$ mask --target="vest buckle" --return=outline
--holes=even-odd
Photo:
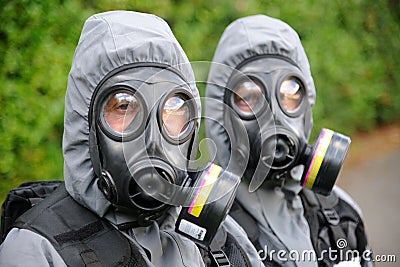
[[[214,267],[224,267],[231,266],[230,262],[225,253],[221,250],[216,250],[218,251],[210,251],[211,258],[212,262],[211,266]]]
[[[325,218],[329,224],[334,225],[338,225],[340,221],[340,218],[338,214],[335,209],[324,209],[323,212]]]

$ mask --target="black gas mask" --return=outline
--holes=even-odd
[[[346,136],[339,134],[327,129],[322,130],[313,145],[309,145],[307,141],[312,127],[311,108],[308,101],[307,90],[308,90],[301,71],[294,62],[284,57],[276,56],[260,56],[247,60],[239,66],[230,78],[225,96],[225,103],[235,110],[235,116],[229,115],[225,117],[225,122],[230,121],[234,126],[244,124],[248,135],[241,138],[247,138],[250,145],[250,151],[248,155],[248,162],[244,176],[251,192],[255,190],[264,182],[277,183],[282,183],[291,173],[294,167],[301,165],[305,166],[300,180],[301,184],[319,193],[326,194],[330,193],[344,162],[351,140]],[[245,154],[234,150],[238,149],[233,143],[231,147],[232,153]]]
[[[239,180],[237,176],[223,170],[215,164],[210,164],[201,169],[191,170],[190,162],[195,158],[199,123],[199,100],[195,99],[188,84],[178,71],[167,66],[152,64],[135,64],[117,69],[105,77],[96,89],[93,95],[90,110],[90,152],[96,175],[99,177],[98,186],[115,208],[135,219],[134,225],[147,226],[150,222],[160,219],[170,206],[183,206],[178,226],[180,231],[202,242],[207,243],[211,240],[230,207]],[[200,224],[197,220],[213,222],[209,225]],[[209,171],[217,167],[218,171]],[[186,211],[189,217],[182,213]]]

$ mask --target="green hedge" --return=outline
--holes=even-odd
[[[248,15],[261,13],[282,19],[298,31],[309,58],[317,90],[317,102],[314,109],[315,133],[322,127],[328,127],[349,134],[359,130],[364,131],[372,129],[378,125],[398,120],[400,116],[400,73],[398,69],[400,62],[400,4],[396,1],[373,0],[369,1],[354,0],[338,1],[286,1],[282,0],[268,1],[242,0],[176,1],[136,1],[128,0],[110,1],[56,0],[48,1],[28,0],[0,1],[0,121],[0,200],[10,188],[24,181],[47,179],[62,179],[63,162],[61,148],[63,125],[63,107],[67,77],[74,51],[84,21],[92,14],[103,11],[117,9],[127,9],[157,14],[167,21],[192,61],[204,60],[210,61],[220,36],[227,25],[236,18]],[[199,86],[202,94],[205,86]]]

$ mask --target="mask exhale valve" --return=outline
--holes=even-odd
[[[331,191],[338,177],[341,170],[351,142],[350,138],[341,134],[335,132],[331,130],[324,128],[320,132],[315,142],[312,146],[308,145],[304,148],[304,155],[301,160],[305,167],[301,180],[301,185],[323,195],[328,195]]]

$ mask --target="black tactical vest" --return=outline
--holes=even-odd
[[[350,205],[339,197],[333,192],[328,196],[319,195],[308,189],[303,189],[300,195],[304,209],[304,215],[310,227],[310,237],[315,251],[319,266],[332,266],[340,261],[340,255],[355,255],[352,253],[345,253],[350,250],[357,251],[360,256],[368,247],[367,239],[362,219],[356,210]],[[252,242],[258,251],[264,252],[264,248],[259,242],[259,233],[257,221],[237,201],[235,201],[230,212],[230,214],[244,229]],[[287,251],[288,250],[275,234],[269,226],[265,226],[266,232],[267,247],[269,250],[280,251],[280,250]],[[265,256],[264,264],[267,266],[296,266],[295,262],[289,261],[281,261],[274,253],[273,258],[269,258],[268,255],[260,255],[261,257]],[[367,261],[361,260],[361,266],[373,266],[372,261]],[[336,251],[332,258],[338,260],[333,261],[329,258],[329,254],[322,251]],[[346,246],[342,247],[339,243],[342,239],[346,241]]]
[[[139,252],[139,248],[125,237],[122,233],[117,230],[110,224],[76,202],[66,191],[63,183],[52,194],[30,209],[17,219],[14,224],[14,227],[27,229],[47,238],[63,259],[68,266],[88,266],[92,267],[99,266],[147,266],[142,256]]]
[[[79,204],[69,195],[61,181],[42,181],[26,183],[17,188],[10,191],[2,208],[2,222],[1,235],[2,241],[12,227],[27,229],[47,238],[68,266],[86,266],[90,267],[105,266],[147,266],[145,259],[147,253],[140,246],[127,238],[107,221]],[[215,267],[221,266],[244,267],[250,267],[250,261],[238,241],[230,233],[226,233],[226,239],[223,246],[212,251],[207,248],[198,247],[206,266]]]

